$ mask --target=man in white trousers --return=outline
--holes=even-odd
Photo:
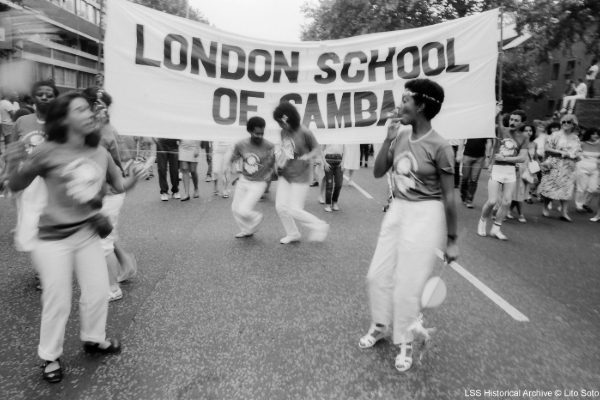
[[[275,162],[274,145],[263,138],[266,121],[260,117],[253,117],[248,120],[246,128],[251,137],[236,143],[230,161],[230,167],[242,174],[236,184],[232,206],[233,216],[241,231],[234,236],[237,238],[244,238],[252,236],[257,230],[263,218],[263,214],[254,208],[264,193],[273,171]]]

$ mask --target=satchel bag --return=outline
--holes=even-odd
[[[533,160],[529,162],[527,166],[528,171],[532,174],[534,174],[538,173],[541,169],[540,164],[536,161]]]

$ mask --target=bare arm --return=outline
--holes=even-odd
[[[456,197],[454,187],[454,176],[451,174],[444,173],[440,175],[440,180],[442,192],[442,198],[444,205],[447,228],[447,245],[445,255],[447,262],[453,262],[459,255],[459,251],[457,243],[457,224]]]
[[[400,127],[400,122],[391,122],[388,126],[386,137],[383,142],[380,150],[376,157],[375,162],[373,173],[375,178],[379,178],[385,175],[390,168],[392,167],[393,163],[393,159],[389,155],[390,146],[397,135],[398,130]]]

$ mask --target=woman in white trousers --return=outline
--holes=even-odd
[[[424,285],[431,274],[436,261],[436,249],[446,244],[446,261],[452,261],[458,256],[456,241],[456,211],[454,187],[454,155],[450,144],[433,129],[430,121],[440,110],[444,97],[444,91],[438,84],[427,79],[417,79],[406,83],[404,92],[397,116],[388,128],[388,132],[375,162],[374,173],[376,178],[382,177],[391,169],[394,198],[384,218],[376,248],[367,276],[367,282],[372,322],[368,333],[359,340],[359,348],[367,349],[393,332],[392,342],[400,348],[395,360],[395,368],[402,373],[412,367],[412,343],[414,339],[412,328],[418,319]]]
[[[278,157],[279,177],[276,198],[276,208],[286,233],[285,237],[280,240],[281,245],[299,241],[301,238],[301,234],[296,224],[296,220],[309,229],[308,241],[324,241],[330,226],[324,221],[304,210],[304,205],[309,188],[311,173],[310,169],[316,159],[322,159],[319,145],[311,131],[300,124],[300,115],[294,106],[288,102],[281,102],[273,112],[273,116],[281,128],[281,150]]]
[[[108,306],[108,294],[109,286],[106,262],[99,236],[106,236],[112,228],[100,214],[104,186],[107,182],[116,193],[121,193],[135,185],[136,181],[144,175],[144,171],[139,171],[136,176],[123,180],[120,171],[105,148],[98,146],[100,139],[93,113],[86,99],[80,93],[69,93],[57,98],[49,107],[45,127],[47,141],[41,144],[28,156],[22,143],[16,142],[6,151],[13,167],[9,173],[9,186],[13,191],[23,190],[38,176],[43,176],[48,192],[47,203],[40,217],[38,233],[39,242],[33,250],[32,256],[39,271],[42,287],[42,314],[38,354],[44,361],[43,378],[50,383],[61,382],[63,375],[60,360],[63,350],[64,334],[71,307],[72,275],[74,270],[81,288],[80,309],[81,322],[80,337],[87,352],[107,354],[119,352],[121,348],[120,341],[106,338],[105,330]]]

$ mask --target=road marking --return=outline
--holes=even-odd
[[[469,272],[463,267],[454,261],[449,264],[450,267],[484,294],[514,319],[521,322],[527,322],[531,321],[526,316],[510,304],[486,285]],[[436,252],[438,257],[443,260],[445,256],[441,250],[437,249]]]
[[[448,265],[460,275],[468,281],[514,319],[521,322],[527,322],[531,321],[526,316],[510,304],[486,285],[459,264],[455,262],[453,262]],[[354,181],[350,181],[347,176],[344,176],[345,179],[368,199],[375,199],[371,195],[359,186]],[[439,258],[444,260],[444,253],[440,250],[436,248],[436,253]]]
[[[348,183],[354,187],[362,194],[368,199],[374,200],[372,199],[374,199],[367,191],[362,188],[357,184],[353,181],[351,181],[348,177],[344,175],[344,179],[349,182]]]

